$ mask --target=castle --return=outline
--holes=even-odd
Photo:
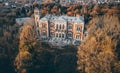
[[[46,40],[49,42],[57,44],[64,44],[62,45],[69,44],[73,44],[75,45],[80,43],[83,39],[84,23],[84,18],[81,16],[68,16],[64,15],[58,16],[52,15],[50,14],[45,16],[41,18],[41,14],[40,10],[36,8],[34,11],[35,22],[37,29],[36,27],[37,35],[41,38],[39,39]]]

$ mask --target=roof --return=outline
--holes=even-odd
[[[81,15],[80,17],[76,17],[76,20],[75,18],[74,23],[84,23],[84,19]]]
[[[61,22],[67,22],[67,21],[64,16],[59,16],[57,20],[56,18],[56,21]]]
[[[56,20],[58,17],[50,14],[48,15],[47,15],[44,17],[39,20],[45,21],[52,20]]]
[[[66,16],[66,18],[68,22],[77,23],[84,23],[84,18],[81,16],[76,16],[78,17],[72,16]]]
[[[46,21],[51,21],[64,22],[68,22],[66,21],[73,23],[84,23],[84,18],[81,16],[76,16],[78,17],[72,16],[67,16],[63,15],[61,16],[57,16],[49,14],[50,15],[47,15],[39,20]]]
[[[39,20],[43,21],[47,21],[50,20],[46,17],[44,17]]]

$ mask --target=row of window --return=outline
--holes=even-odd
[[[56,33],[56,38],[65,38],[65,34],[60,33]]]
[[[65,29],[65,25],[58,25],[57,23],[56,28],[57,29]]]
[[[73,36],[72,32],[69,32],[68,35],[69,38],[72,38]],[[78,33],[76,36],[76,39],[80,39],[81,37],[80,33],[79,35]]]
[[[65,29],[65,25],[56,25],[56,29]],[[82,28],[79,26],[77,26],[76,31],[82,31]],[[68,30],[72,30],[72,25],[68,25]],[[42,24],[42,28],[46,28],[46,24]]]
[[[65,25],[56,25],[56,29],[65,29]],[[68,29],[72,29],[72,25],[68,25]]]
[[[56,33],[56,36],[54,37],[59,38],[65,38],[65,34],[61,33]],[[73,37],[72,32],[70,32],[67,34],[69,35],[67,36],[72,38]],[[77,34],[76,37],[76,39],[81,39],[81,38],[80,34]],[[46,34],[46,31],[43,31],[42,34],[42,36],[46,36],[47,32]]]

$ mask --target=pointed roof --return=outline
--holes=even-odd
[[[77,17],[76,18],[74,21],[74,23],[84,23],[84,18],[81,16]]]
[[[72,16],[67,16],[63,15],[61,16],[57,16],[51,14],[47,15],[39,20],[46,21],[50,21],[48,20],[52,21],[61,22],[65,22],[69,21],[67,22],[78,23],[76,24],[80,23],[83,23],[84,25],[84,18],[81,16],[76,16],[78,17]]]
[[[64,16],[60,16],[60,18],[59,16],[57,20],[56,18],[56,21],[61,22],[67,22],[67,21]]]

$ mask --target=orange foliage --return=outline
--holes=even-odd
[[[107,13],[107,14],[112,15],[120,13],[120,11],[115,9],[109,9]]]
[[[74,12],[71,11],[67,12],[68,17],[69,16],[72,16],[74,14],[72,13]]]

